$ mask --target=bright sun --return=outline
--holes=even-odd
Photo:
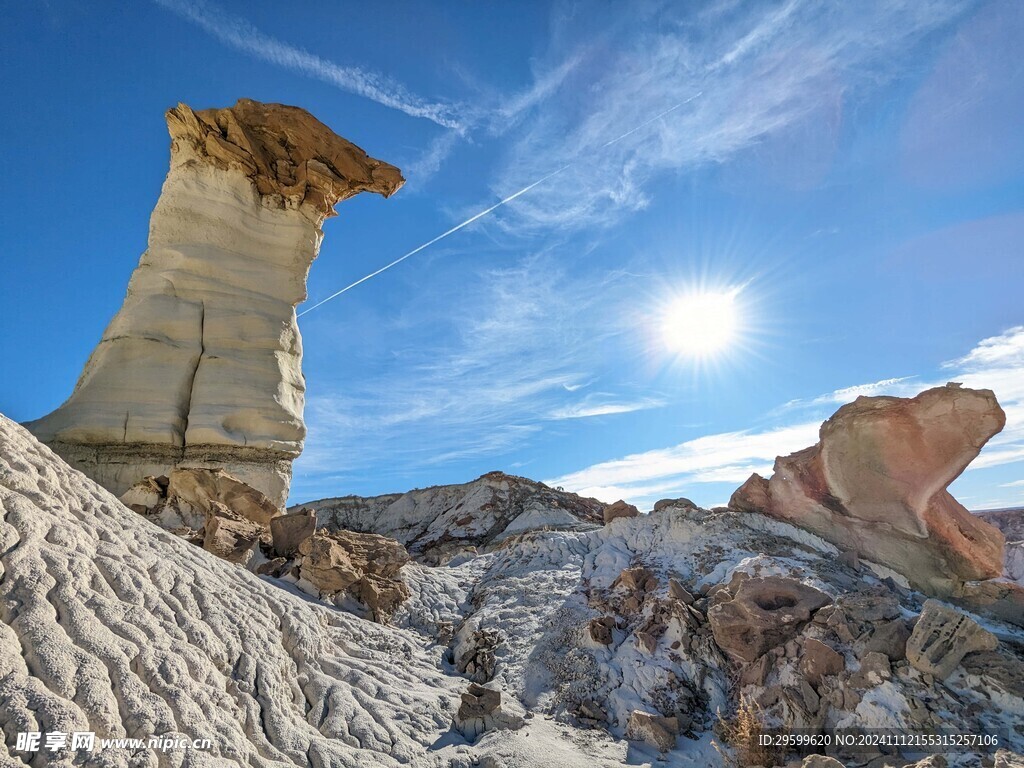
[[[735,339],[739,322],[739,314],[736,301],[737,290],[722,292],[696,292],[676,299],[668,308],[664,316],[662,330],[664,341],[667,347],[678,354],[696,358],[710,357],[725,351]]]

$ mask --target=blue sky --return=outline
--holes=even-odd
[[[1024,141],[1024,66],[1016,46],[1024,34],[1024,4],[1004,1],[609,3],[244,3],[179,0],[98,4],[69,1],[7,7],[0,51],[5,120],[3,207],[4,260],[1,411],[21,421],[46,413],[67,397],[87,356],[117,308],[146,241],[148,218],[167,168],[168,145],[162,112],[180,100],[196,108],[231,105],[239,96],[300,105],[374,156],[402,167],[409,184],[391,200],[362,196],[341,204],[310,275],[309,306],[561,167],[565,169],[509,204],[303,317],[309,438],[295,469],[292,501],[350,493],[371,494],[466,480],[496,468],[613,500],[621,496],[647,508],[658,498],[684,495],[706,505],[721,503],[751,471],[769,471],[773,456],[812,444],[820,421],[856,394],[909,394],[952,379],[996,390],[1009,424],[953,489],[972,509],[1024,503]],[[694,293],[734,293],[740,320],[734,340],[710,358],[677,354],[661,333],[668,310]]]

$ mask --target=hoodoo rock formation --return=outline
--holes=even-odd
[[[1004,538],[998,529],[972,515],[946,490],[1005,423],[1005,416],[991,391],[965,389],[954,383],[922,392],[914,398],[862,397],[842,407],[822,425],[818,444],[777,460],[769,481],[755,474],[733,494],[729,507],[740,512],[759,512],[805,528],[845,550],[897,571],[927,594],[960,595],[963,583],[1002,575]]]
[[[299,108],[242,99],[232,108],[194,111],[182,103],[165,115],[172,142],[170,168],[151,218],[148,247],[131,278],[124,302],[90,357],[70,398],[56,411],[26,426],[72,465],[118,495],[146,476],[167,475],[178,466],[223,468],[283,507],[288,492],[292,461],[301,451],[304,440],[302,350],[294,307],[306,297],[306,277],[324,236],[321,227],[336,203],[364,191],[390,196],[404,183],[399,169],[374,159]]]

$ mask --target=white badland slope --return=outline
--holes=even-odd
[[[723,765],[711,743],[716,709],[727,713],[739,692],[758,701],[767,718],[817,730],[854,725],[908,730],[937,727],[1001,735],[1003,747],[1024,751],[1024,639],[1020,630],[990,621],[980,626],[855,562],[840,561],[834,546],[767,516],[702,511],[684,503],[662,505],[657,513],[581,530],[528,531],[508,538],[487,554],[460,557],[446,567],[411,563],[400,572],[412,594],[385,627],[298,596],[286,583],[253,575],[157,528],[67,465],[22,428],[0,417],[0,729],[5,734],[0,764],[61,764],[48,754],[14,751],[17,732],[94,730],[101,736],[183,735],[214,740],[211,752],[138,750],[63,757],[63,764],[108,765],[381,766],[515,768],[534,766],[601,768],[623,765]],[[471,678],[501,693],[501,717],[485,724],[478,740],[451,725]],[[937,658],[910,662],[909,627],[915,620],[950,635]],[[753,610],[743,631],[720,633],[715,620],[724,605]],[[831,605],[790,622],[805,598],[787,596],[796,587]],[[743,599],[744,584],[760,585],[763,610]],[[951,765],[977,765],[977,754],[951,755]],[[813,666],[827,644],[828,675]],[[727,657],[756,646],[755,662]],[[661,720],[644,729],[636,709]],[[975,650],[947,663],[948,651]]]
[[[34,755],[13,752],[17,731],[96,731],[99,736],[183,735],[214,740],[212,752],[172,752],[159,758],[161,764],[274,766],[447,766],[454,754],[432,754],[429,746],[448,730],[463,682],[443,675],[416,637],[313,604],[164,532],[125,508],[109,493],[68,466],[22,428],[0,416],[0,725],[3,731],[0,765],[20,765]],[[157,765],[156,753],[115,750],[93,755],[93,765]],[[46,751],[35,754],[30,765],[51,764],[55,759]]]

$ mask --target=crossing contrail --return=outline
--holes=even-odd
[[[576,158],[570,162],[458,224],[448,230],[408,252],[382,267],[339,290],[315,304],[298,313],[296,317],[301,317],[363,283],[379,275],[445,238],[451,235],[517,198],[576,164],[580,158]],[[702,91],[652,117],[621,135],[601,145],[600,149],[604,149],[624,139],[645,127],[687,104],[702,95]]]

